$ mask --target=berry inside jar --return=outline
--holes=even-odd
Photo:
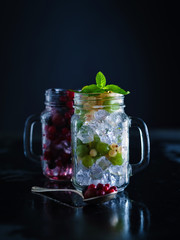
[[[50,89],[46,91],[46,107],[45,111],[41,113],[42,129],[42,160],[43,172],[45,176],[52,180],[67,180],[71,179],[72,175],[71,149],[71,136],[70,129],[71,117],[73,114],[73,103],[74,93],[67,90],[57,89]]]

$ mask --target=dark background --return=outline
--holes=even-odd
[[[179,9],[175,1],[123,1],[119,0],[99,1],[54,1],[47,0],[41,1],[20,1],[3,1],[0,5],[0,29],[1,33],[0,42],[1,53],[0,58],[0,107],[1,111],[0,118],[0,132],[2,136],[12,135],[22,137],[25,119],[32,113],[40,113],[44,108],[44,90],[50,88],[80,88],[84,85],[94,83],[95,76],[98,71],[102,71],[105,75],[109,84],[113,83],[132,92],[125,98],[127,115],[138,116],[144,119],[149,128],[180,128],[179,101],[179,39]]]

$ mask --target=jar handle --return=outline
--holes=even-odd
[[[24,133],[23,138],[24,152],[25,156],[36,163],[40,161],[40,156],[36,155],[33,151],[32,141],[33,139],[33,131],[34,125],[35,123],[40,121],[40,117],[37,115],[32,115],[28,117],[25,123]]]
[[[150,155],[150,143],[149,134],[147,126],[143,120],[139,118],[133,117],[131,117],[131,127],[137,127],[139,131],[140,135],[141,145],[141,159],[138,163],[134,164],[131,164],[132,170],[132,175],[133,175],[138,172],[146,168],[149,163]]]

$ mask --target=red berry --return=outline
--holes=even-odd
[[[88,187],[88,189],[95,189],[97,187],[93,184],[90,184]]]
[[[56,133],[56,127],[52,126],[51,125],[48,129],[48,132],[52,134]]]
[[[97,190],[97,196],[101,196],[106,194],[105,191],[102,190],[102,189],[98,189],[100,190]]]
[[[67,107],[69,108],[73,108],[73,101],[67,101],[66,104]]]
[[[67,101],[67,97],[65,96],[60,96],[59,100],[62,102],[66,102]]]
[[[72,115],[71,114],[70,112],[66,112],[64,115],[65,119],[70,119]]]
[[[96,189],[90,188],[92,189],[87,189],[85,193],[84,192],[84,197],[85,199],[95,197],[96,195]]]
[[[113,189],[109,189],[106,193],[106,194],[113,193],[116,191]]]
[[[108,186],[104,186],[103,189],[103,191],[107,192],[109,190]]]
[[[65,135],[69,133],[70,132],[68,128],[62,128],[61,132],[63,136],[64,135]]]
[[[64,116],[63,118],[60,114],[56,113],[55,113],[52,118],[52,121],[55,126],[61,127],[65,125],[65,121]]]
[[[109,188],[111,189],[115,189],[113,190],[117,191],[117,187],[116,186],[112,186],[112,187]]]
[[[56,127],[52,126],[51,125],[48,129],[47,135],[46,135],[48,139],[53,140],[56,138]]]
[[[110,188],[110,184],[105,184],[105,187],[106,185],[109,189]]]
[[[72,100],[74,97],[74,92],[67,90],[67,97]]]
[[[53,159],[54,157],[54,155],[52,151],[48,150],[44,152],[44,160],[48,160],[49,161]]]
[[[99,183],[98,182],[97,187],[98,191],[100,188],[102,191],[103,187],[103,184]]]

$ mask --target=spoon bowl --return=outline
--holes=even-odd
[[[35,193],[52,192],[72,192],[78,194],[82,199],[84,203],[89,204],[97,204],[105,202],[110,201],[110,200],[115,198],[117,194],[117,191],[112,193],[107,194],[100,196],[93,197],[91,198],[87,198],[85,199],[82,193],[82,192],[79,191],[74,189],[60,189],[46,188],[35,186],[34,185],[31,189],[31,191]]]

